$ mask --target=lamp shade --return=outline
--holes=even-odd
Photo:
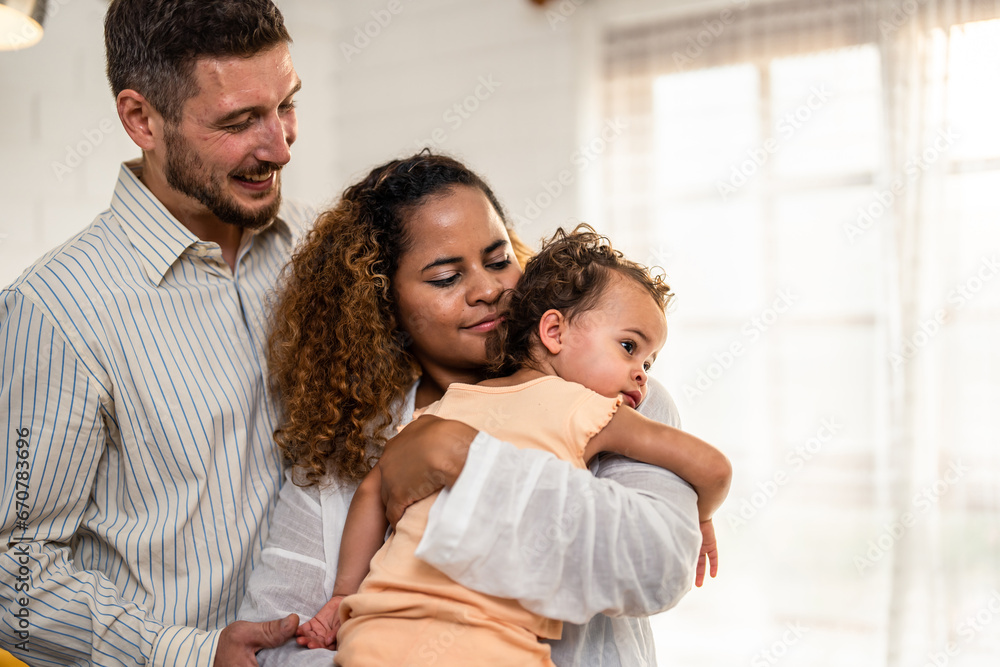
[[[43,32],[42,25],[44,18],[47,0],[0,0],[0,50],[14,50],[31,46],[37,43],[42,37]]]

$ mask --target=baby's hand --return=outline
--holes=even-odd
[[[714,530],[714,526],[711,519],[700,522],[700,527],[703,539],[698,559],[695,584],[698,587],[702,587],[704,580],[706,567],[706,563],[709,563],[710,577],[715,578],[718,570],[718,556],[716,539]]]
[[[333,596],[317,613],[313,618],[299,626],[297,630],[297,643],[310,649],[319,648],[336,649],[336,636],[340,626],[339,607],[345,596]]]

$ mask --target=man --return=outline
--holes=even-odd
[[[105,24],[109,78],[123,127],[142,152],[142,159],[122,165],[110,208],[79,234],[41,259],[0,295],[0,424],[7,439],[0,563],[0,642],[31,664],[255,664],[254,651],[279,644],[295,634],[295,617],[264,623],[234,622],[248,573],[258,558],[281,481],[281,459],[271,439],[276,417],[266,373],[266,300],[307,218],[280,200],[281,173],[297,131],[293,99],[301,84],[292,65],[282,15],[269,0],[113,0]]]

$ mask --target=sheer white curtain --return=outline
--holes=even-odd
[[[606,28],[602,38],[602,109],[628,130],[608,144],[603,161],[603,204],[597,224],[634,258],[665,267],[678,294],[666,348],[654,371],[676,395],[688,429],[722,446],[733,458],[736,476],[731,497],[716,519],[723,546],[720,577],[656,621],[662,665],[996,665],[1000,652],[1000,283],[1000,52],[1000,1],[870,0],[700,3],[690,14]]]

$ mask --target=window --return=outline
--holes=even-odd
[[[720,577],[653,622],[662,665],[924,665],[941,653],[954,665],[993,665],[1000,654],[1000,416],[1000,278],[1000,224],[996,202],[1000,184],[1000,87],[1000,13],[992,3],[911,3],[856,2],[785,2],[759,7],[739,3],[708,15],[609,31],[605,39],[604,107],[608,116],[627,119],[629,134],[611,146],[604,167],[604,229],[631,258],[664,267],[678,296],[669,320],[669,340],[652,372],[672,390],[687,429],[725,449],[736,472],[730,497],[715,518],[721,545]]]

